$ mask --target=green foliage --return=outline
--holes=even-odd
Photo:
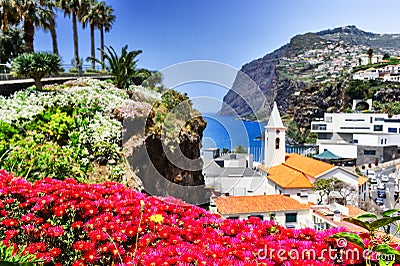
[[[235,147],[233,151],[235,153],[243,153],[241,154],[247,153],[247,150],[241,145],[239,145]]]
[[[400,228],[399,224],[396,222],[400,221],[400,215],[392,216],[400,211],[400,210],[396,209],[390,209],[392,210],[387,210],[382,213],[382,218],[378,218],[375,214],[369,213],[365,213],[355,217],[344,218],[344,221],[352,223],[363,228],[367,230],[370,236],[370,240],[367,246],[359,235],[354,233],[344,232],[337,233],[331,236],[331,238],[340,239],[346,239],[348,242],[358,246],[363,249],[367,249],[371,251],[376,252],[387,255],[395,255],[397,263],[400,261],[400,252],[394,248],[390,245],[393,238],[390,234],[390,224],[397,224],[397,229],[395,235],[397,234]],[[386,235],[383,237],[378,235],[378,231],[383,228]],[[367,257],[366,265],[371,265],[370,258]],[[379,261],[379,265],[387,265],[385,261]]]
[[[0,63],[7,63],[11,62],[12,59],[23,53],[24,49],[23,36],[21,29],[15,27],[11,27],[7,32],[1,32],[0,30]]]
[[[98,73],[100,72],[96,69],[91,68],[87,68],[86,70],[85,68],[85,73]]]
[[[293,117],[288,117],[286,122],[287,126],[286,134],[293,144],[298,145],[304,144],[307,143],[315,143],[316,139],[317,138],[316,133],[311,133],[310,130],[305,130],[304,132],[300,131],[299,127],[294,120]]]
[[[326,178],[328,179],[322,178],[321,178],[317,180],[313,183],[313,187],[312,190],[318,192],[320,197],[318,204],[321,204],[322,201],[324,196],[328,196],[330,193],[330,192],[334,191],[334,185],[341,181],[334,177],[331,178]]]
[[[400,112],[400,102],[394,102],[380,103],[375,101],[373,104],[376,111],[384,113],[388,113],[390,117],[391,116],[395,114],[399,114]]]
[[[36,263],[42,262],[40,261],[42,260],[37,260],[35,255],[33,254],[23,254],[25,249],[24,247],[20,248],[19,251],[16,251],[13,246],[6,246],[2,243],[0,243],[0,264],[3,265],[16,265],[16,264],[24,266],[30,266],[37,265]]]
[[[147,78],[151,75],[150,71],[143,69],[137,69],[136,65],[137,63],[136,57],[143,52],[141,50],[129,51],[128,53],[128,47],[127,45],[122,48],[120,56],[118,55],[112,46],[108,47],[106,45],[106,51],[99,49],[102,53],[103,52],[108,65],[107,69],[114,77],[114,85],[120,88],[128,88],[132,84],[140,84]],[[90,58],[92,59],[101,64],[101,61],[95,58]]]
[[[67,147],[62,147],[53,142],[46,141],[44,135],[37,134],[33,134],[12,144],[11,149],[7,154],[0,162],[0,167],[17,175],[25,177],[28,181],[36,181],[48,177],[57,178],[57,179],[70,177],[82,181],[85,176],[81,170],[73,150]]]
[[[368,98],[370,87],[371,89],[371,85],[369,82],[365,82],[357,80],[350,82],[346,88],[345,87],[344,94],[347,96],[352,100],[355,99],[364,99]]]
[[[58,108],[53,107],[46,110],[42,113],[36,116],[26,127],[27,130],[34,130],[39,131],[43,134],[49,139],[56,142],[61,146],[67,145],[69,138],[69,134],[75,127],[75,123],[74,119],[66,112]]]
[[[13,60],[11,68],[13,75],[31,78],[35,79],[35,84],[38,90],[42,89],[41,79],[46,75],[51,74],[57,74],[62,71],[61,66],[61,60],[59,56],[51,53],[43,52],[37,53],[25,53],[20,55]]]
[[[387,53],[386,52],[383,56],[383,60],[387,60],[390,59],[390,55]]]
[[[69,71],[69,73],[77,74],[78,73],[78,69],[76,68],[70,68]]]

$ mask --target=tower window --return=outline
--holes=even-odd
[[[276,138],[275,141],[275,149],[279,149],[280,145],[280,138]]]

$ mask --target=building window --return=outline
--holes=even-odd
[[[390,128],[389,126],[388,131],[390,133],[397,133],[397,128]]]
[[[297,213],[286,213],[285,216],[285,223],[293,223],[297,222]]]
[[[383,131],[383,125],[374,125],[374,131]]]
[[[364,155],[376,155],[376,150],[364,150]]]
[[[275,141],[275,149],[279,149],[280,145],[280,138],[276,138]]]
[[[383,145],[384,140],[382,138],[381,141],[381,145]]]
[[[262,215],[251,215],[247,217],[249,218],[253,217],[260,218],[262,221],[264,218],[264,216]]]
[[[312,130],[324,130],[324,132],[327,128],[326,124],[312,124]]]

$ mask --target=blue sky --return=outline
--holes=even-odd
[[[161,70],[175,64],[191,60],[210,60],[220,62],[238,69],[244,64],[261,57],[289,42],[291,37],[298,34],[349,25],[354,25],[363,30],[380,33],[400,33],[400,20],[398,14],[400,7],[400,1],[396,0],[380,2],[369,0],[337,0],[333,1],[317,0],[257,0],[204,0],[200,1],[190,0],[159,0],[153,1],[105,0],[115,9],[116,21],[111,31],[105,36],[106,45],[111,45],[118,51],[126,44],[133,50],[140,49],[144,52],[138,56],[139,66],[153,70]],[[65,63],[69,64],[73,57],[72,22],[60,12],[58,16],[58,37],[60,53]],[[221,100],[228,89],[215,85],[194,83],[180,86],[179,90],[188,92],[191,97],[206,96]],[[80,57],[85,58],[90,55],[89,29],[79,31]],[[35,50],[51,50],[51,40],[49,34],[38,31],[35,37]],[[216,104],[210,104],[202,111],[214,111],[218,108]],[[96,31],[96,46],[99,46],[99,33]]]

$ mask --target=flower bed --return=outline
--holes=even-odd
[[[339,260],[338,254],[347,250],[361,251],[350,243],[344,248],[328,236],[345,230],[341,228],[318,231],[308,228],[295,230],[282,227],[271,221],[263,221],[257,218],[246,220],[225,220],[198,207],[186,204],[173,198],[159,198],[148,196],[113,182],[98,184],[80,184],[74,179],[57,180],[48,178],[32,183],[0,169],[0,237],[5,245],[13,245],[18,249],[26,245],[25,253],[34,254],[48,263],[59,265],[134,265],[280,265],[335,265],[348,265],[362,262],[362,258],[343,258]]]

